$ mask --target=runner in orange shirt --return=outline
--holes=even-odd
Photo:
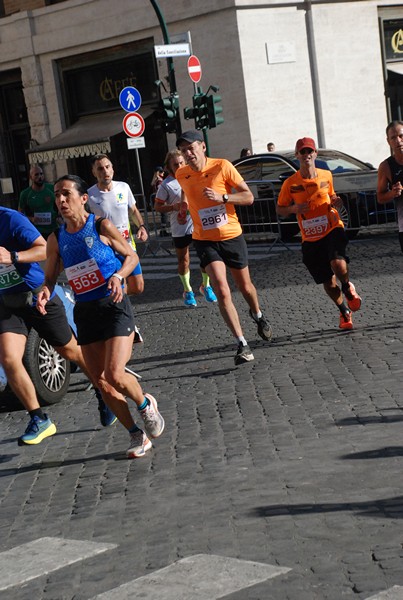
[[[250,308],[250,314],[257,325],[258,333],[263,340],[270,341],[272,334],[271,327],[260,309],[256,289],[251,280],[248,265],[247,247],[236,212],[235,205],[247,205],[253,203],[253,194],[235,167],[227,160],[206,157],[206,148],[201,131],[191,130],[182,134],[177,140],[177,146],[184,156],[187,165],[179,168],[175,175],[182,189],[182,204],[178,218],[185,220],[188,208],[193,221],[194,229],[192,236],[194,246],[199,257],[201,266],[209,276],[218,300],[220,311],[227,325],[239,344],[234,360],[236,365],[252,361],[254,356],[244,336],[237,311],[233,303],[227,279],[226,270],[227,265],[235,282]]]
[[[301,232],[303,261],[317,284],[323,284],[325,291],[340,310],[339,328],[344,329],[353,329],[352,312],[359,310],[361,303],[361,298],[357,293],[353,284],[349,281],[348,264],[349,260],[346,254],[346,248],[348,241],[343,225],[336,208],[343,201],[334,193],[332,172],[316,168],[315,161],[317,154],[316,145],[313,139],[305,137],[296,142],[295,154],[300,164],[300,169],[283,183],[277,202],[277,213],[282,217],[287,217],[291,214],[296,214]],[[348,301],[346,306],[343,297],[343,293]],[[338,285],[336,278],[341,282],[341,289]]]

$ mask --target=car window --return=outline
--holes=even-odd
[[[317,168],[330,171],[331,169],[326,161],[318,158],[315,161],[315,165]],[[299,169],[300,164],[298,159],[295,159],[295,162]]]
[[[329,160],[328,162],[328,166],[332,172],[333,174],[338,173],[350,172],[354,171],[358,171],[363,170],[358,167],[358,166],[353,164],[350,162],[338,159],[339,160]]]
[[[328,163],[326,161],[318,159],[315,160],[315,164],[317,168],[327,170],[332,170]]]
[[[275,181],[282,180],[286,177],[294,173],[294,171],[290,165],[286,162],[279,158],[274,157],[271,159],[265,158],[261,165],[261,180],[268,181]]]
[[[319,168],[328,168],[333,174],[341,173],[357,171],[368,170],[361,162],[355,160],[351,157],[344,155],[332,153],[328,155],[319,154],[316,163]],[[322,167],[318,162],[325,162],[328,167]]]
[[[258,170],[259,166],[256,159],[251,159],[253,160],[248,160],[239,164],[234,165],[245,181],[249,181],[256,180],[260,179],[260,169]]]

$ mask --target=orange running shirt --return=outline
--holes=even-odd
[[[235,238],[243,232],[236,213],[235,204],[218,204],[209,200],[203,196],[203,190],[207,187],[211,188],[219,194],[229,194],[243,182],[243,178],[231,163],[224,159],[207,158],[205,166],[202,171],[195,171],[186,165],[177,170],[175,176],[184,192],[189,205],[189,209],[194,225],[193,238],[198,240],[219,241]]]
[[[278,197],[278,206],[289,206],[293,204],[303,204],[308,202],[310,207],[307,213],[297,215],[303,242],[310,241],[317,241],[323,238],[331,231],[337,227],[345,227],[336,209],[332,207],[330,197],[334,195],[333,180],[331,172],[326,170],[316,169],[317,175],[314,179],[304,179],[298,171],[294,174],[284,181]]]

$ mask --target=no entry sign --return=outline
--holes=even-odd
[[[202,73],[201,65],[199,60],[195,55],[191,55],[188,59],[187,67],[188,69],[188,73],[191,79],[194,83],[198,83],[201,79]]]
[[[130,137],[137,137],[142,135],[144,131],[145,127],[145,123],[143,118],[140,114],[135,112],[131,112],[126,114],[123,120],[123,128],[125,133]]]

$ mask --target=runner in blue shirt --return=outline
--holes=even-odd
[[[44,280],[44,274],[38,262],[46,259],[46,241],[27,217],[12,209],[0,207],[0,362],[4,369],[11,389],[29,413],[30,419],[27,429],[18,441],[19,445],[31,445],[40,443],[45,438],[55,434],[56,426],[47,415],[43,413],[38,401],[34,386],[23,363],[23,359],[28,333],[32,326],[61,356],[78,364],[85,373],[86,370],[81,351],[68,323],[63,303],[55,293],[51,295],[46,315],[41,315],[35,306],[37,293]]]

